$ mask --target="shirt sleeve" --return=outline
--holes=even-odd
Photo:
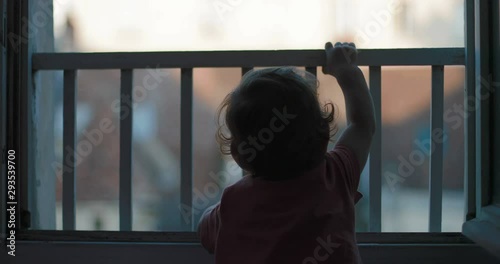
[[[220,202],[206,209],[202,216],[198,225],[198,233],[202,245],[209,253],[213,254],[214,252],[220,225]]]
[[[341,145],[336,145],[333,150],[329,152],[338,162],[341,167],[342,175],[345,180],[350,194],[356,204],[363,196],[358,190],[360,179],[361,170],[359,162],[354,154],[347,146]]]

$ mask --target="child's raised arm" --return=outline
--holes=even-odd
[[[326,64],[323,68],[323,73],[332,75],[336,78],[343,92],[345,99],[347,122],[347,127],[336,143],[350,148],[353,153],[356,157],[359,163],[360,169],[364,167],[368,156],[373,135],[376,127],[373,103],[363,74],[357,65],[357,51],[354,43],[343,43],[337,42],[334,47],[329,41],[325,46],[326,58]]]

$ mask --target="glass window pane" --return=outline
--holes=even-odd
[[[134,71],[133,137],[133,150],[132,209],[133,213],[132,222],[134,231],[178,231],[180,227],[180,217],[178,208],[180,203],[180,89],[180,69],[156,69],[138,69]]]

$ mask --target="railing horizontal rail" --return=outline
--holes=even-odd
[[[99,53],[33,53],[32,64],[33,70],[66,70],[89,69],[129,69],[152,68],[185,68],[208,67],[238,67],[297,66],[306,67],[323,65],[325,60],[324,50],[266,50],[262,51],[196,51],[174,52],[121,52]],[[464,48],[423,48],[419,49],[359,49],[358,64],[362,66],[378,66],[419,65],[423,66],[434,65],[464,65],[465,57]]]

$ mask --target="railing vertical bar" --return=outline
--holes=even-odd
[[[376,123],[377,124],[371,147],[369,158],[369,198],[369,232],[381,232],[381,207],[382,185],[382,140],[381,133],[382,129],[381,106],[381,66],[369,66],[369,74],[370,92],[373,100],[375,113]]]
[[[193,68],[183,68],[181,71],[181,132],[181,183],[180,181],[181,189],[181,221],[183,230],[191,231],[194,230],[192,201],[193,201],[192,193],[193,189],[193,166],[192,162],[193,158],[193,80]]]
[[[254,67],[242,67],[241,70],[242,77],[248,72],[254,69],[252,68]],[[248,172],[242,169],[242,177],[246,175],[247,173],[248,175]]]
[[[133,69],[121,69],[121,80],[120,103],[120,147],[119,170],[119,211],[120,231],[131,231],[132,227],[132,141],[133,119],[133,109],[129,106],[133,104]]]
[[[431,105],[431,129],[430,134],[431,144],[435,147],[430,150],[430,171],[429,175],[430,201],[429,226],[429,232],[441,232],[442,215],[443,171],[443,143],[445,135],[443,128],[444,83],[444,65],[434,65],[432,68],[432,82]]]
[[[76,138],[76,97],[77,93],[76,80],[76,70],[64,70],[63,105],[63,162],[64,166],[62,168],[63,184],[62,201],[62,214],[63,230],[75,230],[75,211],[76,191],[75,180],[76,170],[75,166],[76,162],[75,148]]]
[[[310,67],[306,67],[306,71],[314,75],[315,76],[317,76],[317,68],[316,66],[312,66]]]
[[[252,70],[254,68],[252,67],[243,67],[241,68],[242,76],[243,76],[248,72]]]

